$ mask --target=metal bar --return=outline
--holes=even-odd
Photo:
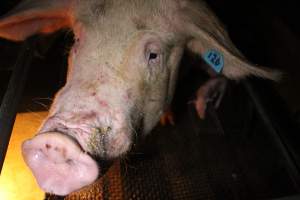
[[[15,63],[14,69],[9,82],[8,87],[1,104],[0,111],[0,175],[2,169],[9,142],[16,115],[17,110],[25,85],[27,78],[27,76],[33,56],[33,49],[35,45],[35,38],[31,38],[26,40],[22,46]]]
[[[264,123],[280,149],[286,161],[286,166],[288,167],[290,175],[293,181],[295,188],[300,189],[299,185],[300,181],[300,175],[299,170],[297,166],[297,163],[294,161],[293,157],[288,150],[288,148],[280,136],[280,134],[272,122],[268,113],[262,104],[262,103],[258,97],[251,84],[247,81],[243,81],[243,84],[246,89],[256,108],[256,109]]]

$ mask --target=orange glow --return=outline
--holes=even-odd
[[[21,152],[21,145],[24,140],[29,138],[33,136],[36,132],[42,121],[46,117],[47,113],[45,112],[38,113],[26,113],[18,114],[16,120],[4,164],[0,178],[0,200],[40,200],[44,198],[44,194],[39,188],[33,176],[30,171],[25,164],[22,157]]]

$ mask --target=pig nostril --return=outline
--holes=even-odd
[[[54,193],[58,195],[66,195],[85,186],[94,182],[97,178],[99,174],[99,169],[97,163],[91,156],[86,153],[84,153],[78,143],[69,136],[55,132],[48,132],[41,134],[39,134],[32,139],[27,141],[22,144],[22,152],[24,159],[36,178],[37,182],[44,191],[48,193]]]

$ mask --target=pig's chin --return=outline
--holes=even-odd
[[[99,156],[103,158],[110,159],[108,160],[120,157],[127,153],[130,149],[132,144],[132,138],[128,131],[124,131],[124,130],[115,134],[107,135],[102,145],[101,146],[102,151],[95,153],[96,154],[98,153]]]
[[[61,195],[66,195],[81,188],[94,182],[98,178],[99,170],[97,163],[91,156],[84,152],[77,142],[68,136],[57,132],[49,132],[47,133],[39,134],[32,139],[25,141],[22,146],[22,153],[25,161],[33,173],[40,187],[46,192]]]

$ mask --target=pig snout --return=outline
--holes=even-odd
[[[92,183],[106,171],[104,164],[99,162],[99,159],[108,162],[114,158],[119,156],[126,152],[130,147],[132,142],[128,131],[123,125],[122,115],[118,114],[113,115],[116,122],[108,123],[104,114],[100,114],[95,112],[81,113],[76,114],[67,112],[57,116],[53,116],[48,118],[37,135],[33,138],[24,142],[22,146],[22,153],[25,161],[33,173],[40,187],[46,192],[61,195],[66,195]]]
[[[68,136],[57,132],[50,132],[46,133],[43,133],[36,136],[32,139],[25,141],[22,146],[22,153],[25,161],[33,173],[39,185],[45,192],[52,193],[59,195],[66,195],[87,185],[93,182],[97,179],[99,173],[99,169],[95,160],[94,160],[85,152],[81,148],[78,143]]]

